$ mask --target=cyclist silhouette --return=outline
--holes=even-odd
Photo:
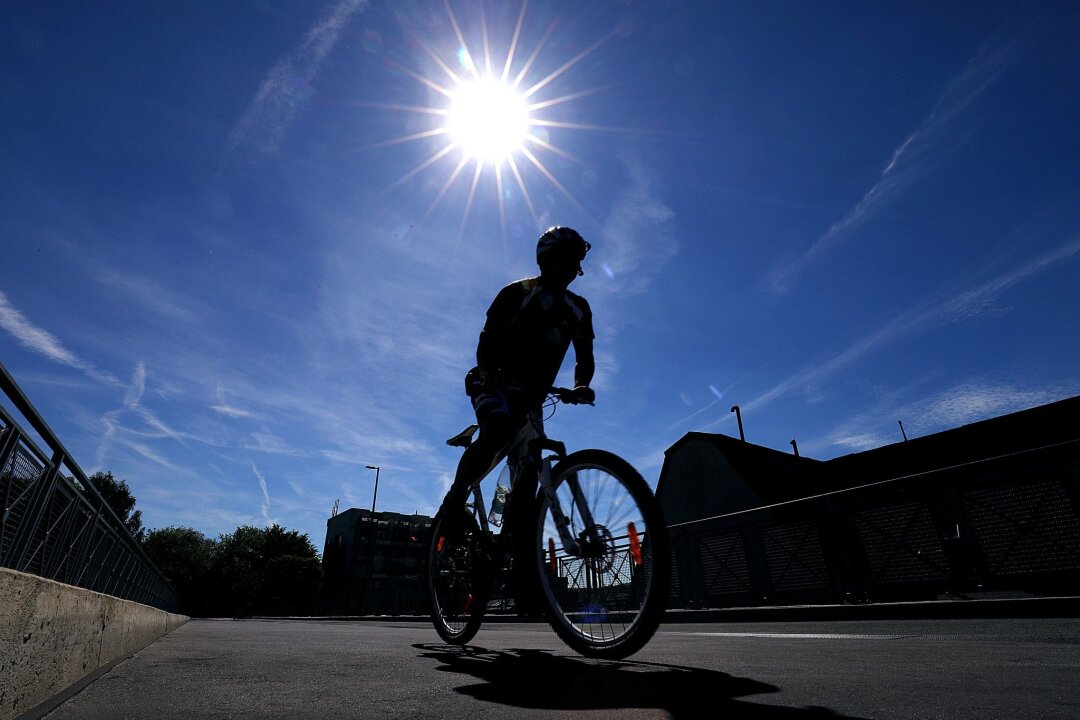
[[[539,408],[554,382],[571,343],[575,350],[574,392],[570,402],[592,403],[596,396],[589,386],[594,373],[592,313],[586,300],[567,289],[583,271],[580,266],[591,246],[574,229],[556,226],[545,231],[537,241],[536,256],[541,275],[512,282],[498,293],[491,305],[477,345],[477,364],[465,377],[466,390],[476,414],[479,435],[461,456],[452,486],[443,500],[444,529],[449,536],[460,535],[464,518],[461,510],[471,486],[490,470],[494,460],[524,424],[529,412]]]

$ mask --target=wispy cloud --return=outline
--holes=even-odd
[[[325,59],[334,48],[342,31],[356,13],[366,7],[368,0],[342,0],[335,4],[311,27],[298,47],[278,61],[269,71],[251,103],[230,134],[227,147],[227,155],[234,157],[242,151],[250,151],[259,156],[269,155],[276,152],[295,114],[310,97],[312,85]]]
[[[254,461],[251,461],[251,468],[257,479],[263,495],[263,502],[261,506],[261,511],[265,525],[269,527],[274,524],[269,514],[271,500],[269,495],[267,483],[265,476],[260,472]]]
[[[462,377],[474,360],[475,339],[483,323],[484,311],[499,286],[485,287],[492,255],[473,245],[455,248],[434,229],[418,229],[408,243],[355,243],[358,228],[353,227],[341,236],[342,241],[327,257],[320,298],[320,321],[311,344],[320,385],[333,391],[318,393],[322,403],[316,423],[326,441],[323,455],[338,462],[393,463],[439,462],[428,442],[422,440],[426,431],[453,434],[469,407],[463,392]],[[373,226],[368,234],[373,238],[382,236]],[[308,396],[297,399],[311,406]]]
[[[838,354],[824,361],[806,366],[743,406],[743,410],[761,407],[779,398],[822,379],[910,333],[931,325],[951,322],[972,312],[999,294],[1023,281],[1080,255],[1080,236],[1040,256],[1021,266],[970,289],[954,293],[943,299],[931,299],[906,310],[881,327],[865,336]],[[704,426],[707,430],[730,419],[726,415]]]
[[[134,451],[143,457],[171,471],[182,474],[191,474],[190,471],[170,461],[152,448],[145,444],[129,440],[122,440],[123,445]]]
[[[198,314],[192,309],[193,299],[182,297],[166,289],[146,278],[126,273],[122,274],[113,270],[102,270],[97,277],[98,281],[113,290],[123,293],[138,303],[139,307],[151,310],[173,321],[193,321]]]
[[[717,405],[723,403],[728,394],[732,388],[739,384],[740,380],[738,379],[728,385],[722,390],[717,389],[714,384],[707,384],[707,388],[714,399],[709,402],[689,415],[677,421],[670,426],[669,429],[675,428],[688,422],[694,418],[707,412]],[[692,404],[692,402],[687,402],[689,397],[685,392],[681,394],[682,399],[685,404]],[[734,407],[730,403],[729,408]]]
[[[1080,254],[1080,236],[1054,250],[1037,258],[1026,264],[979,286],[954,297],[941,308],[942,317],[951,320],[961,320],[985,313],[990,306],[991,300],[1002,292],[1035,274],[1045,271]]]
[[[846,420],[821,437],[809,439],[799,444],[806,452],[824,452],[837,448],[845,452],[858,452],[898,442],[904,438],[896,421],[901,420],[908,438],[930,434],[1052,402],[1076,392],[1076,386],[1060,385],[1034,387],[980,378],[972,378],[913,401],[899,403],[893,398]]]
[[[214,411],[231,418],[251,418],[256,416],[249,411],[244,410],[229,406],[219,404],[219,405],[210,406]]]
[[[638,158],[624,153],[621,159],[627,173],[627,184],[601,227],[602,245],[598,253],[604,264],[604,271],[615,281],[606,290],[616,295],[635,294],[645,291],[662,266],[678,252],[674,212],[656,192],[646,167]]]
[[[145,363],[139,361],[134,369],[131,382],[125,394],[123,402],[123,411],[129,411],[139,418],[150,428],[150,432],[129,430],[134,434],[156,439],[165,438],[171,439],[182,445],[186,445],[187,436],[171,427],[142,405],[142,399],[145,393],[147,374]],[[115,417],[120,411],[114,411],[109,414]]]
[[[626,299],[645,293],[666,264],[677,254],[679,248],[675,214],[658,191],[646,165],[632,153],[625,152],[618,158],[626,171],[624,186],[601,226],[598,240],[593,240],[596,249],[587,260],[587,272],[595,274],[601,281],[593,281],[588,298],[596,318],[602,319],[603,331],[598,337],[595,354],[597,372],[592,384],[600,393],[612,390],[619,371],[617,338],[621,328],[632,320],[633,312],[627,309]],[[573,368],[566,367],[563,376],[569,379]]]
[[[124,398],[124,406],[128,409],[133,409],[137,408],[145,391],[146,373],[146,369],[144,363],[138,362],[133,375],[132,382]]]
[[[898,409],[896,414],[905,419],[905,427],[915,434],[923,434],[970,423],[1048,403],[1059,399],[1071,389],[1063,387],[1035,388],[1021,387],[1011,383],[989,383],[984,381],[974,380],[953,386],[934,396]]]
[[[138,415],[153,431],[157,433],[154,437],[161,438],[168,438],[182,445],[186,446],[186,442],[190,437],[188,434],[178,431],[160,419],[145,407],[139,406],[136,410]]]
[[[985,45],[947,85],[927,117],[915,131],[895,149],[890,160],[875,183],[846,215],[816,239],[798,259],[773,273],[772,285],[775,292],[785,292],[804,269],[876,214],[889,202],[918,179],[932,163],[946,151],[945,141],[957,121],[1018,56],[1018,47],[1016,42],[997,45]]]
[[[259,417],[254,413],[244,409],[233,406],[227,403],[223,385],[219,382],[216,388],[216,396],[219,403],[210,407],[214,411],[227,417],[239,419],[246,418],[254,418]]]
[[[309,453],[291,446],[284,440],[270,431],[262,430],[251,433],[251,442],[246,443],[243,449],[272,454],[299,457],[307,457]]]
[[[83,360],[67,349],[56,336],[31,322],[26,316],[10,303],[6,295],[0,290],[0,327],[10,333],[20,345],[57,363],[80,370],[92,379],[110,385],[122,384],[111,374],[99,370],[90,363]]]
[[[221,446],[224,442],[219,438],[199,435],[176,429],[144,404],[143,400],[146,395],[148,372],[146,364],[140,361],[136,363],[130,384],[126,386],[120,407],[105,412],[98,420],[98,428],[105,427],[100,433],[96,456],[97,467],[101,468],[117,443],[158,464],[171,470],[189,472],[167,459],[159,449],[152,449],[146,442],[161,440],[170,440],[185,448],[189,448],[189,441],[212,446]]]
[[[878,433],[854,432],[856,433],[841,433],[833,436],[830,440],[831,444],[852,452],[859,452],[879,447],[890,442],[884,436]],[[809,449],[805,444],[804,451]]]

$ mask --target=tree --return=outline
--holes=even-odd
[[[174,526],[148,531],[143,545],[146,553],[180,597],[180,612],[187,615],[198,616],[212,615],[219,602],[218,584],[214,572],[215,541],[192,528]]]
[[[223,582],[221,586],[222,591],[227,591],[226,606],[230,614],[239,617],[249,616],[257,613],[256,604],[261,605],[261,599],[257,597],[262,584],[263,550],[262,530],[252,526],[240,526],[232,533],[219,536],[218,551],[215,560],[215,570]]]
[[[249,526],[238,527],[234,533],[220,536],[217,546],[215,566],[217,574],[223,581],[222,588],[228,588],[232,614],[240,616],[255,614],[282,615],[310,614],[314,610],[321,584],[322,572],[316,549],[308,536],[276,525],[264,528]]]
[[[106,503],[116,514],[133,537],[140,543],[145,539],[145,531],[142,526],[141,510],[134,510],[136,500],[125,480],[117,480],[110,471],[95,473],[88,478],[90,482],[102,496]]]
[[[322,569],[315,547],[307,535],[275,525],[265,528],[242,526],[214,541],[195,529],[184,527],[168,527],[149,531],[144,542],[146,553],[180,596],[181,612],[194,616],[303,615],[315,611],[322,583]]]

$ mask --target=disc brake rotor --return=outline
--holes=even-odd
[[[606,573],[613,567],[615,560],[615,543],[614,538],[610,531],[603,525],[595,525],[591,533],[587,531],[578,536],[582,551],[582,557],[586,559],[592,569],[598,573]]]

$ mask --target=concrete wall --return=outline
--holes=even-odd
[[[168,613],[151,607],[0,567],[0,720],[9,720],[45,701],[106,664],[144,647],[187,621],[187,617]]]

